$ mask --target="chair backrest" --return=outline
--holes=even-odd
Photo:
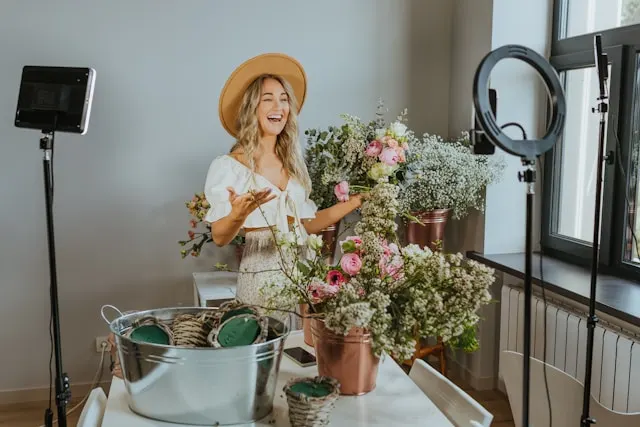
[[[493,419],[493,415],[461,389],[438,371],[420,359],[416,359],[413,364],[409,374],[410,377],[428,397],[456,427],[489,427]]]
[[[582,405],[583,387],[577,380],[564,372],[547,364],[547,376],[554,427],[571,426],[579,425],[582,411]],[[516,427],[522,427],[522,397],[523,383],[522,379],[523,365],[523,354],[510,351],[503,351],[501,359],[501,370],[507,391],[508,397]],[[548,402],[546,392],[544,374],[544,364],[536,359],[531,359],[530,372],[529,415],[530,427],[543,426],[549,426],[550,422]]]
[[[548,386],[554,427],[574,426],[579,425],[582,413],[583,397],[584,389],[582,384],[575,378],[551,365],[546,364]],[[503,351],[501,359],[501,371],[504,380],[516,427],[521,427],[522,413],[522,392],[523,354],[511,351]],[[531,358],[530,365],[530,427],[549,426],[549,407],[545,388],[544,363],[537,359]],[[640,426],[640,413],[629,414],[614,412],[603,406],[591,396],[590,403],[590,415],[597,420],[597,425],[623,427],[635,427]]]
[[[91,391],[80,415],[77,427],[101,427],[103,417],[106,408],[107,398],[102,388],[98,387]]]

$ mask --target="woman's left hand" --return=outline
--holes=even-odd
[[[364,195],[359,193],[357,194],[351,195],[349,201],[353,202],[355,205],[355,207],[356,209],[361,207],[362,205]]]

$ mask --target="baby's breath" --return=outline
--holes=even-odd
[[[488,185],[500,179],[506,164],[501,154],[491,156],[474,154],[469,144],[468,133],[463,133],[458,139],[447,141],[437,135],[424,134],[423,138],[415,141],[409,148],[407,159],[407,169],[401,184],[402,189],[400,203],[402,209],[415,212],[439,209],[452,209],[452,218],[459,219],[467,215],[470,209],[484,210],[485,190]]]

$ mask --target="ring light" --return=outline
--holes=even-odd
[[[562,85],[556,72],[549,62],[536,52],[523,46],[517,45],[506,45],[487,54],[481,62],[474,77],[473,94],[477,120],[488,138],[492,143],[509,153],[529,160],[533,160],[540,155],[551,149],[561,135],[564,125],[566,114],[566,104]],[[489,95],[489,80],[491,72],[497,63],[506,58],[518,59],[527,63],[535,69],[545,82],[551,101],[552,110],[551,121],[546,134],[542,139],[523,140],[513,140],[503,132],[492,113]]]

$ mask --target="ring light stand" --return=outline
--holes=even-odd
[[[531,346],[532,260],[533,197],[535,190],[536,175],[535,170],[536,159],[552,148],[563,132],[566,113],[566,106],[563,89],[555,69],[541,56],[531,49],[518,45],[506,45],[491,52],[481,61],[474,78],[473,93],[476,117],[484,134],[489,141],[510,154],[520,157],[525,170],[518,173],[519,182],[526,182],[525,282],[524,334],[523,396],[522,427],[529,427],[530,362]],[[489,95],[489,78],[492,70],[499,61],[509,58],[518,59],[532,66],[542,78],[546,85],[550,96],[552,109],[551,120],[546,133],[541,139],[523,140],[513,140],[503,132],[496,122],[491,106]]]

